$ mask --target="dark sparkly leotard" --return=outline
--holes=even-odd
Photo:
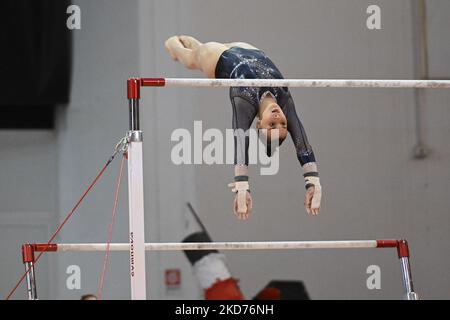
[[[268,91],[273,95],[287,118],[287,129],[293,139],[298,159],[301,165],[310,162],[315,162],[314,153],[308,141],[304,128],[297,115],[294,103],[288,88],[276,87],[230,87],[230,98],[233,109],[233,128],[236,132],[235,136],[235,164],[240,165],[248,165],[248,135],[239,135],[237,132],[247,132],[251,125],[259,110],[259,103],[264,94]],[[271,60],[267,57],[263,51],[255,49],[247,49],[239,47],[233,47],[224,51],[218,61],[215,72],[216,78],[249,79],[283,79],[282,75],[278,69]]]

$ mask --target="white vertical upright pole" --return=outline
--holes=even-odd
[[[143,138],[142,131],[139,130],[139,98],[129,99],[130,109],[130,124],[128,154],[128,172],[129,194],[129,231],[130,253],[131,300],[146,300],[146,281],[145,258],[144,205],[143,176],[143,148],[142,144]]]

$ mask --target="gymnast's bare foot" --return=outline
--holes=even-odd
[[[165,47],[170,54],[172,58],[174,61],[178,61],[178,60],[174,51],[174,48],[179,47],[184,47],[183,43],[180,40],[178,36],[172,36],[165,41]]]
[[[185,48],[194,50],[198,48],[202,43],[193,37],[184,35],[180,35],[178,38]]]

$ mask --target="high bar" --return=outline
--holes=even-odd
[[[132,78],[139,81],[141,86],[162,87],[285,87],[308,88],[450,88],[450,80],[411,80],[373,79],[215,79],[193,78]]]
[[[295,249],[335,249],[358,248],[375,248],[398,247],[400,240],[346,240],[342,241],[285,241],[263,242],[213,242],[167,243],[145,243],[145,251],[170,251],[193,250],[272,250]],[[107,243],[73,243],[71,244],[35,244],[31,245],[35,251],[62,252],[86,252],[107,251]],[[112,243],[108,246],[110,251],[130,251],[130,243]]]

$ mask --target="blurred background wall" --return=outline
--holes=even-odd
[[[231,112],[227,89],[181,88],[142,90],[142,128],[144,132],[144,151],[146,240],[150,242],[179,242],[189,231],[186,200],[193,203],[215,241],[314,240],[408,238],[411,247],[413,275],[417,292],[425,299],[450,298],[449,256],[450,232],[448,187],[450,183],[450,119],[448,90],[424,91],[424,107],[421,111],[424,143],[431,153],[423,160],[413,160],[412,151],[415,144],[414,91],[409,89],[292,89],[297,109],[317,157],[323,188],[323,209],[318,217],[308,217],[303,208],[304,185],[301,171],[290,140],[281,148],[281,170],[276,176],[261,176],[255,166],[250,169],[255,213],[248,222],[237,221],[231,210],[233,196],[226,186],[233,178],[233,165],[173,165],[170,159],[172,131],[177,128],[193,129],[193,120],[203,120],[203,128],[231,128]],[[67,107],[57,108],[55,130],[0,130],[0,290],[5,295],[22,273],[20,246],[23,242],[45,242],[56,224],[62,220],[111,153],[115,144],[128,130],[128,113],[124,82],[131,76],[199,77],[199,73],[186,70],[171,60],[164,50],[164,39],[175,34],[190,34],[202,41],[247,41],[264,50],[280,68],[286,78],[361,78],[408,79],[417,77],[415,47],[417,22],[413,16],[414,1],[297,0],[161,1],[78,0],[72,2],[82,9],[82,29],[74,30],[71,100]],[[312,299],[398,299],[403,293],[400,270],[395,252],[387,250],[356,250],[227,252],[228,265],[249,299],[271,279],[303,280]],[[41,299],[78,299],[83,293],[96,293],[103,254],[72,253],[46,256],[38,268],[38,294]],[[119,164],[117,160],[58,237],[57,242],[105,242],[113,203],[114,190]],[[154,299],[198,299],[201,294],[189,264],[181,252],[147,254],[148,296]],[[448,39],[450,3],[444,0],[427,1],[428,39],[430,78],[449,78],[450,45]],[[127,253],[112,253],[104,293],[104,299],[128,299],[130,295]],[[124,180],[113,241],[126,243],[128,226],[127,192]],[[381,7],[382,30],[366,29],[366,9],[372,3]],[[67,268],[73,264],[81,267],[81,290],[69,290],[66,286]],[[181,269],[182,283],[180,289],[168,290],[164,283],[164,270],[174,268]],[[377,264],[381,269],[381,290],[368,290],[366,268]],[[23,285],[15,297],[26,298]]]

